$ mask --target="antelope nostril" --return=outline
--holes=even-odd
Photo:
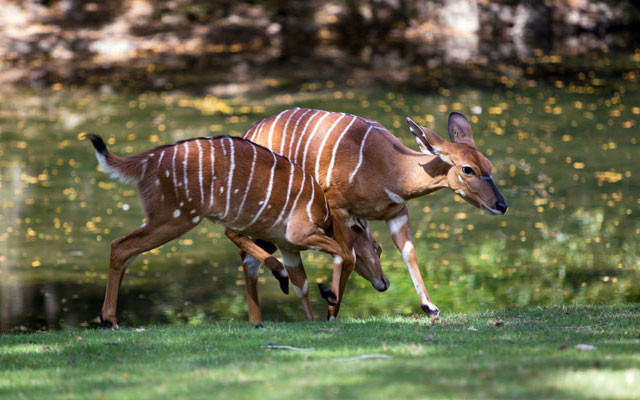
[[[497,202],[495,205],[495,209],[499,211],[503,214],[505,213],[508,207],[507,203],[505,202]]]

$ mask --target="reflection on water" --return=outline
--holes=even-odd
[[[349,112],[380,121],[413,148],[414,144],[403,120],[407,115],[444,135],[449,111],[465,112],[474,124],[477,146],[494,162],[496,180],[510,206],[507,216],[491,217],[442,191],[409,203],[418,258],[432,298],[444,312],[500,308],[513,305],[542,305],[564,303],[615,303],[640,301],[639,214],[640,178],[632,166],[639,154],[637,132],[640,115],[637,68],[638,54],[625,54],[615,59],[618,73],[599,75],[584,66],[584,73],[546,83],[505,78],[494,89],[442,88],[426,93],[394,91],[327,82],[312,82],[296,92],[278,90],[249,97],[217,98],[178,93],[128,93],[108,94],[72,89],[2,92],[0,101],[0,330],[83,325],[93,321],[102,303],[108,262],[109,242],[141,225],[142,217],[135,188],[117,183],[98,171],[91,145],[78,140],[79,132],[92,131],[109,139],[113,152],[126,154],[189,137],[220,134],[241,135],[254,121],[293,105]],[[131,266],[124,281],[119,304],[119,320],[126,325],[155,322],[197,322],[203,319],[245,319],[246,309],[237,249],[225,239],[221,228],[205,222],[184,237],[139,257]],[[418,312],[419,306],[408,274],[382,223],[372,224],[384,249],[382,262],[392,287],[385,293],[377,293],[361,277],[352,277],[342,312],[344,316]],[[266,320],[303,319],[296,296],[283,296],[269,273],[261,275],[261,296]],[[326,281],[330,274],[329,258],[309,251],[304,258],[312,281]],[[325,306],[313,290],[315,314],[324,318]]]

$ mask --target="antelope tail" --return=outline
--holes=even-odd
[[[104,172],[110,174],[111,178],[116,178],[124,183],[140,183],[146,164],[146,160],[143,161],[139,154],[129,157],[121,157],[109,152],[104,141],[99,135],[91,134],[86,134],[85,137],[90,139],[95,149],[98,162]]]

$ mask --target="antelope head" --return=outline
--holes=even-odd
[[[373,238],[369,229],[367,221],[356,218],[354,218],[354,223],[351,227],[353,241],[353,245],[356,255],[355,271],[364,278],[369,281],[375,289],[381,292],[386,291],[390,285],[389,281],[382,271],[380,260],[380,255],[382,251],[381,246]]]
[[[411,119],[407,118],[410,130],[414,135],[420,149],[423,153],[436,156],[449,166],[446,176],[447,186],[469,203],[476,207],[481,208],[491,214],[498,215],[504,215],[508,207],[505,200],[494,183],[492,175],[492,164],[476,147],[474,142],[471,124],[462,114],[454,112],[449,115],[448,124],[448,131],[451,142],[447,141],[434,132],[417,124]]]

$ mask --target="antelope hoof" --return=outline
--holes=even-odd
[[[319,282],[318,286],[321,295],[323,299],[324,299],[331,305],[337,305],[337,296],[324,284]]]
[[[280,287],[281,291],[288,296],[289,292],[289,281],[288,277],[284,277],[279,274],[278,272],[274,271],[272,271],[273,276],[278,280]]]
[[[255,326],[256,329],[264,328],[263,324],[261,323],[263,322],[258,322],[260,323],[256,323]]]
[[[114,329],[118,328],[118,325],[110,320],[103,317],[102,313],[101,312],[99,316],[100,322],[100,327],[106,329]]]
[[[431,303],[427,303],[429,304],[422,304],[421,307],[426,314],[430,317],[433,318],[438,317],[440,312],[438,308],[433,304]]]

